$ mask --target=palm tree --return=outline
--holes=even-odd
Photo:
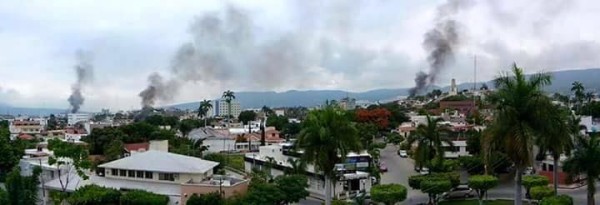
[[[550,103],[548,97],[543,94],[542,87],[551,83],[551,76],[544,73],[533,74],[528,80],[521,68],[519,68],[514,64],[512,70],[512,75],[507,73],[503,74],[495,80],[495,86],[498,90],[489,96],[490,103],[494,105],[496,109],[495,118],[490,127],[491,131],[490,142],[494,146],[504,150],[516,167],[515,199],[514,205],[522,205],[522,189],[521,185],[523,172],[526,167],[531,165],[532,161],[533,143],[536,137],[540,135],[550,125],[544,122],[544,112],[549,109]]]
[[[234,92],[230,90],[226,90],[228,91],[223,92],[222,98],[226,100],[225,101],[228,105],[228,113],[227,120],[228,126],[229,128],[229,123],[231,115],[231,102],[236,98]]]
[[[546,117],[544,118],[549,125],[548,129],[542,131],[545,133],[537,137],[537,143],[540,149],[540,153],[544,154],[548,152],[552,155],[553,161],[553,182],[555,195],[557,194],[558,186],[558,162],[561,154],[570,154],[573,145],[573,141],[571,135],[569,120],[569,116],[570,114],[568,110],[562,109],[558,106],[551,106],[554,108],[545,111]]]
[[[441,160],[444,159],[444,153],[443,144],[445,143],[452,147],[453,143],[451,139],[443,136],[443,134],[447,131],[446,126],[442,126],[438,123],[444,120],[441,118],[434,118],[428,115],[427,116],[427,124],[423,124],[418,126],[413,136],[409,138],[408,143],[411,145],[417,142],[417,147],[416,154],[415,158],[416,164],[420,168],[429,163],[433,158],[437,157],[440,164],[444,161]]]
[[[286,161],[291,165],[291,169],[289,169],[287,174],[304,174],[306,169],[306,164],[303,160],[290,158]]]
[[[587,205],[595,205],[595,201],[594,196],[596,187],[595,183],[600,177],[600,138],[595,134],[589,137],[585,137],[580,135],[576,138],[576,147],[577,147],[571,157],[564,162],[563,169],[568,172],[574,175],[581,174],[585,174],[587,178],[587,187],[588,191],[587,196]]]
[[[327,106],[324,109],[311,111],[304,122],[304,126],[299,135],[298,142],[298,147],[304,151],[304,153],[301,158],[304,162],[314,164],[315,168],[325,176],[325,198],[326,205],[331,205],[332,189],[332,180],[336,180],[337,174],[334,169],[336,164],[344,162],[346,155],[350,152],[357,152],[361,150],[361,146],[357,130],[349,119],[345,117],[344,112],[337,107]]]
[[[213,106],[210,100],[204,100],[200,102],[200,105],[198,109],[198,116],[202,118],[204,118],[205,123],[204,127],[208,126],[207,125],[207,123],[208,111],[213,108]]]
[[[592,101],[594,97],[594,93],[592,92],[586,92],[585,94],[585,98],[588,104],[592,102],[590,101]]]
[[[582,83],[576,81],[572,83],[572,86],[571,91],[574,92],[575,98],[578,104],[578,106],[581,106],[582,103],[584,98],[585,98],[585,89]]]

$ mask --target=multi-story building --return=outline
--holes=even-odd
[[[92,115],[87,113],[69,113],[67,116],[67,124],[70,126],[72,126],[78,123],[79,122],[88,122],[92,117]]]
[[[215,100],[214,103],[213,108],[214,112],[214,116],[222,116],[222,117],[226,116],[230,114],[235,118],[237,118],[241,112],[241,105],[238,101],[234,100],[231,101],[231,112],[229,112],[229,107],[228,103],[224,100]]]
[[[27,120],[15,120],[10,122],[9,127],[9,131],[11,135],[11,139],[15,139],[18,136],[22,134],[26,134],[34,137],[38,137],[40,135],[44,128],[43,127],[39,121]]]
[[[338,104],[342,109],[347,110],[351,110],[356,108],[356,99],[347,97],[343,98],[338,102]]]
[[[371,187],[375,181],[369,174],[370,167],[374,165],[370,156],[367,152],[358,154],[353,152],[347,155],[345,163],[340,164],[336,164],[336,170],[339,175],[339,178],[334,187],[332,194],[337,197],[342,199],[356,194],[361,191],[365,191],[369,192]],[[296,160],[302,155],[302,151],[293,151],[293,144],[287,144],[283,143],[259,147],[259,153],[247,153],[245,156],[245,171],[249,173],[254,169],[258,169],[270,172],[271,176],[279,176],[284,174],[286,170],[293,169],[288,160]],[[311,193],[311,196],[324,199],[325,188],[324,183],[324,177],[320,172],[316,171],[314,165],[309,164],[306,168],[305,173],[309,181],[309,186],[307,190]]]

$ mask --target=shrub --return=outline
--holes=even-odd
[[[121,205],[164,205],[168,204],[169,200],[170,199],[166,196],[160,195],[145,191],[139,190],[131,190],[133,191],[129,191],[122,195],[121,200]]]
[[[376,185],[371,188],[371,196],[374,201],[381,202],[385,204],[394,204],[405,200],[407,196],[407,188],[399,184],[387,184],[385,185]]]
[[[554,196],[543,198],[540,205],[573,205],[573,198],[567,195],[557,195],[559,196]]]
[[[547,197],[550,197],[554,195],[554,190],[547,186],[537,186],[531,188],[530,193],[531,198],[537,200],[541,200]]]
[[[121,194],[118,190],[110,188],[101,187],[97,185],[87,185],[80,188],[71,195],[67,200],[70,204],[75,205],[115,205],[119,204],[119,199]]]

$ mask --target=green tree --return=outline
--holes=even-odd
[[[271,115],[273,116],[269,116],[266,121],[266,126],[272,126],[276,128],[278,130],[282,130],[288,123],[289,125],[289,121],[287,117],[283,116]]]
[[[371,191],[371,196],[374,201],[383,203],[387,205],[393,205],[399,202],[400,202],[404,201],[407,197],[407,188],[399,184],[386,184],[384,185],[376,185],[371,188],[370,193]]]
[[[229,90],[223,92],[222,98],[224,99],[228,106],[227,125],[229,128],[230,118],[232,114],[231,113],[231,103],[235,98],[235,93],[233,91]]]
[[[71,195],[67,200],[71,205],[118,205],[121,194],[118,190],[111,188],[107,188],[96,185],[87,185],[78,189],[74,192]]]
[[[497,178],[493,176],[487,175],[475,175],[470,177],[468,181],[469,187],[476,190],[478,195],[479,203],[481,205],[483,205],[483,198],[486,194],[488,190],[498,185],[499,182]]]
[[[112,161],[121,158],[124,148],[124,143],[119,139],[115,139],[117,140],[113,140],[110,144],[109,143],[105,149],[104,153],[104,157],[105,155],[107,161]]]
[[[238,117],[238,120],[244,124],[248,124],[251,121],[255,120],[257,115],[254,111],[250,110],[246,110],[241,112]]]
[[[287,173],[285,174],[305,174],[307,165],[303,160],[290,158],[287,160],[290,165],[291,165],[291,168],[286,171]]]
[[[211,193],[198,195],[194,194],[187,200],[186,205],[225,205],[225,201],[219,192],[213,192]]]
[[[526,189],[526,195],[529,199],[530,197],[530,192],[531,188],[539,186],[547,186],[549,183],[549,181],[547,177],[539,175],[531,175],[523,177],[522,184]]]
[[[576,102],[577,102],[578,108],[580,108],[582,104],[585,97],[585,89],[582,83],[576,81],[572,83],[571,91],[574,93]]]
[[[551,76],[547,74],[541,73],[531,75],[528,80],[522,69],[517,67],[515,63],[512,70],[512,75],[504,74],[495,80],[496,91],[488,96],[490,103],[495,106],[496,110],[494,114],[495,118],[492,124],[489,128],[491,132],[490,143],[502,149],[507,153],[510,160],[515,164],[516,170],[515,198],[514,203],[517,205],[522,205],[522,189],[520,185],[522,180],[522,174],[526,166],[531,166],[532,151],[535,137],[539,136],[543,131],[548,129],[549,124],[544,123],[545,117],[545,112],[552,105],[549,99],[542,91],[542,87],[551,83]]]
[[[56,130],[58,127],[58,121],[55,115],[53,114],[52,113],[49,117],[46,128],[48,130]]]
[[[36,204],[38,199],[37,197],[39,181],[39,176],[41,173],[41,168],[38,167],[34,168],[31,176],[21,176],[20,167],[15,167],[8,175],[6,181],[6,188],[8,196],[9,204],[15,205]]]
[[[451,139],[443,136],[446,133],[447,127],[438,124],[443,120],[440,118],[435,118],[427,115],[427,123],[423,125],[419,125],[416,130],[415,133],[408,138],[408,144],[412,144],[417,143],[417,148],[414,157],[415,161],[415,165],[422,169],[424,165],[429,165],[432,160],[436,157],[439,159],[444,159],[444,153],[443,142],[453,147],[453,143]],[[444,161],[442,160],[437,161],[441,163]],[[441,167],[441,164],[439,164],[436,166]]]
[[[573,205],[573,198],[567,195],[557,195],[559,196],[554,196],[543,198],[540,204],[541,205]]]
[[[545,110],[547,118],[545,119],[546,123],[551,124],[548,129],[542,131],[545,132],[536,139],[541,154],[550,153],[553,159],[553,167],[558,167],[561,154],[570,154],[573,147],[573,141],[571,137],[572,132],[569,128],[569,116],[571,115],[569,110],[563,109],[558,106],[553,106],[553,109]],[[557,193],[558,189],[558,169],[554,169],[553,174],[554,192]]]
[[[282,201],[284,204],[295,203],[299,202],[302,199],[304,199],[309,196],[309,192],[306,189],[309,187],[307,177],[303,175],[282,175],[275,178],[274,182],[277,188],[279,189],[283,196]]]
[[[17,146],[16,145],[18,141],[10,141],[10,133],[8,128],[0,128],[0,154],[0,170],[0,181],[4,181],[5,177],[18,163],[20,159],[24,154],[24,150]]]
[[[300,132],[302,128],[300,123],[299,123],[291,122],[293,123],[288,123],[283,126],[282,134],[287,138],[285,139],[294,138],[300,133]]]
[[[554,190],[547,186],[534,186],[536,187],[532,187],[530,192],[531,198],[531,199],[538,200],[538,201],[543,199],[547,197],[550,197],[555,195]]]
[[[452,188],[452,185],[451,181],[443,179],[434,179],[430,180],[425,180],[421,181],[420,188],[420,190],[424,193],[428,194],[429,198],[429,202],[433,204],[437,204],[439,199],[438,195],[448,191]]]
[[[343,162],[346,156],[349,152],[359,152],[361,148],[358,135],[358,132],[349,119],[346,118],[341,110],[332,106],[328,106],[323,109],[311,111],[304,122],[304,126],[299,136],[297,143],[299,147],[305,151],[301,159],[308,163],[314,164],[315,169],[323,173],[325,177],[325,198],[326,205],[331,205],[332,189],[332,180],[336,179],[337,175],[334,170],[335,164]]]
[[[594,205],[595,203],[596,182],[600,177],[600,138],[597,134],[593,134],[588,137],[577,136],[575,146],[577,147],[570,157],[563,163],[563,169],[573,175],[585,174],[587,178],[586,177],[587,187],[587,205]]]
[[[251,184],[246,195],[245,204],[252,205],[280,204],[284,199],[284,195],[278,187],[274,184],[263,182],[251,182]]]
[[[120,199],[121,203],[121,205],[167,205],[170,199],[166,196],[160,195],[145,191],[141,190],[131,190],[133,191],[128,191],[123,194]]]
[[[63,141],[58,139],[53,139],[48,141],[48,149],[53,151],[54,155],[49,157],[49,165],[57,167],[58,172],[58,176],[71,176],[73,170],[80,177],[85,180],[89,178],[84,171],[91,167],[91,163],[88,158],[88,151],[85,146]],[[68,185],[71,181],[67,180],[71,177],[62,178],[64,177],[58,177],[59,181],[61,185],[61,192],[66,194]],[[65,198],[61,198],[61,202],[65,200]],[[66,195],[60,195],[64,197]]]
[[[4,204],[9,205],[10,203],[9,196],[8,194],[4,189],[0,189],[0,204]]]
[[[198,109],[198,116],[204,119],[205,123],[204,124],[205,128],[207,125],[208,111],[213,108],[213,106],[210,100],[206,100],[201,101]]]
[[[188,134],[194,129],[200,127],[200,125],[197,120],[189,119],[185,119],[180,122],[178,128],[181,133],[182,133],[183,137],[187,137]]]

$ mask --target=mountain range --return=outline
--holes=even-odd
[[[238,100],[243,108],[260,108],[265,105],[271,107],[290,107],[299,106],[310,107],[322,104],[327,100],[338,100],[345,97],[354,98],[359,101],[381,102],[394,100],[402,96],[407,96],[410,88],[399,88],[395,89],[379,89],[362,92],[349,92],[341,90],[304,90],[306,91],[293,90],[282,92],[274,92],[270,91],[262,92],[239,92],[235,93],[237,102]],[[557,92],[565,94],[570,93],[571,84],[575,81],[579,81],[585,86],[586,90],[596,92],[600,91],[600,68],[591,68],[593,69],[571,70],[567,70],[551,72],[553,79],[553,83],[545,88],[545,91],[552,93]],[[66,109],[24,108],[14,107],[0,103],[0,114],[25,115],[47,115],[51,113],[65,113]],[[190,102],[188,103],[175,104],[166,107],[178,108],[185,110],[197,109],[199,102]],[[463,83],[456,86],[460,90],[473,88],[473,83]],[[435,89],[440,89],[447,92],[451,87],[447,86],[440,87],[438,86],[430,86],[427,91]],[[493,81],[477,82],[479,87],[484,83],[493,88]]]

